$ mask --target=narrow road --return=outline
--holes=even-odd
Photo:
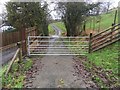
[[[55,35],[52,36],[61,36],[61,31],[56,25],[52,24],[53,31],[54,29],[55,31]]]
[[[30,83],[29,83],[25,85],[25,87],[40,88],[84,88],[88,87],[85,83],[83,78],[82,77],[82,76],[79,77],[73,74],[75,74],[75,71],[73,67],[74,65],[74,56],[63,56],[57,55],[59,56],[45,56],[39,60],[37,60],[35,64],[36,64],[38,69],[39,69],[41,70],[37,71],[37,74],[33,75],[34,79],[30,79],[29,77],[30,82],[32,81],[31,85]],[[58,38],[61,34],[61,30],[57,27],[54,25],[52,25],[53,28],[56,32],[56,34],[52,36],[55,38],[51,39],[51,41],[55,41],[56,40],[60,38]],[[54,50],[50,50],[48,46],[48,53],[50,52],[54,52]],[[50,43],[50,45],[54,45],[56,43]],[[59,44],[59,45],[63,45],[61,44],[63,43]],[[41,67],[42,64],[42,69]]]
[[[2,57],[1,56],[0,58],[2,58],[2,64],[2,65],[6,63],[11,60],[15,53],[17,49],[17,47],[13,47],[13,48],[6,50],[2,52],[1,51],[0,53],[2,53]]]

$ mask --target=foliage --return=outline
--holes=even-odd
[[[22,88],[23,86],[24,81],[25,77],[25,72],[30,69],[33,63],[31,59],[26,59],[28,60],[21,62],[19,65],[18,62],[15,62],[12,66],[11,70],[8,74],[6,78],[4,74],[5,72],[5,71],[7,68],[7,66],[3,67],[4,68],[0,71],[1,73],[0,77],[2,77],[2,87],[5,88]]]
[[[106,13],[101,14],[97,16],[90,16],[86,18],[86,31],[93,30],[98,31],[102,31],[110,27],[112,24],[114,20],[115,10],[111,10],[113,11],[108,11],[110,12],[106,14]],[[62,22],[58,22],[54,23],[54,24],[59,27],[62,31],[64,33],[66,33],[66,29],[64,23]],[[118,23],[118,19],[117,19],[116,20],[116,25]],[[118,18],[118,14],[119,15],[118,13],[117,18]],[[98,22],[99,21],[101,22]]]
[[[47,11],[45,11],[46,7],[42,7],[41,4],[42,3],[36,2],[10,2],[6,3],[6,6],[8,14],[7,17],[8,15],[8,20],[10,24],[14,26],[16,29],[21,30],[19,29],[30,27],[37,26],[38,30],[41,26],[42,30],[39,32],[44,34],[47,35],[48,35],[48,31],[46,30],[47,29],[43,30],[44,29],[44,25],[47,24],[47,19],[46,21],[47,15]]]
[[[89,14],[89,10],[91,10],[98,5],[92,4],[88,4],[84,2],[61,2],[59,3],[58,4],[58,13],[60,13],[60,15],[61,15],[67,31],[67,36],[75,36],[80,34],[80,27],[82,23],[85,19],[85,17]]]

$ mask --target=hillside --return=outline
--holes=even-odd
[[[90,29],[95,30],[99,30],[100,31],[110,27],[114,21],[115,14],[115,10],[112,11],[111,11],[108,13],[102,14],[98,16],[92,16],[88,18],[87,17],[86,29],[89,30],[89,29],[92,30]],[[117,14],[116,23],[118,23],[118,16]],[[98,22],[99,21],[101,22]]]
[[[109,13],[105,13],[98,16],[91,16],[87,18],[86,23],[86,32],[92,32],[90,31],[94,32],[93,31],[96,33],[100,31],[104,30],[110,27],[114,21],[115,14],[115,10],[110,11]],[[66,29],[63,22],[56,22],[58,23],[53,23],[60,28],[62,31],[63,29],[63,33],[67,32],[66,31]],[[117,14],[116,23],[118,23],[118,16]]]

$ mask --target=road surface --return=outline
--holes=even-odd
[[[2,65],[6,63],[11,60],[15,53],[17,49],[17,47],[14,47],[12,48],[2,52],[2,57],[1,56],[0,58],[2,58],[2,64]]]
[[[45,56],[42,58],[38,58],[38,59],[35,64],[36,64],[36,65],[39,70],[38,69],[37,74],[34,74],[32,79],[28,77],[30,75],[28,73],[27,77],[29,78],[27,78],[25,86],[27,88],[85,88],[90,86],[88,85],[84,82],[84,78],[81,77],[83,76],[77,77],[75,74],[74,76],[75,72],[75,71],[73,67],[75,62],[74,61],[74,56],[59,56],[61,55],[54,56],[50,55],[52,56]],[[61,30],[59,28],[54,25],[52,25],[53,29],[57,32],[55,33],[57,34],[53,35],[54,38],[50,40],[53,41],[54,41],[58,39],[58,38],[61,34]],[[52,52],[56,52],[53,50],[49,49],[49,48],[48,46],[48,52],[46,53]],[[49,44],[54,46],[55,43],[51,43]],[[61,46],[62,44],[63,43],[59,44],[57,44]],[[62,52],[64,51],[61,48]],[[41,67],[42,64],[42,69]],[[32,72],[35,70],[31,71]]]

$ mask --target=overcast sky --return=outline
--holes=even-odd
[[[111,7],[111,8],[119,6],[118,5],[118,3],[120,0],[90,0],[93,2],[99,1],[103,2],[112,1],[113,3]],[[11,1],[9,0],[0,0],[0,15],[5,9],[5,5],[4,7],[5,2]],[[54,9],[55,5],[56,4],[51,4],[50,6],[49,4],[49,7],[52,11]],[[57,14],[55,12],[51,12],[53,18],[57,17]],[[52,1],[59,1],[57,0],[45,0],[49,3]],[[66,1],[64,0],[58,0],[61,1]],[[74,1],[72,0],[66,0],[69,1]],[[78,1],[82,1],[80,0],[75,0]],[[25,0],[28,1],[30,0]]]

